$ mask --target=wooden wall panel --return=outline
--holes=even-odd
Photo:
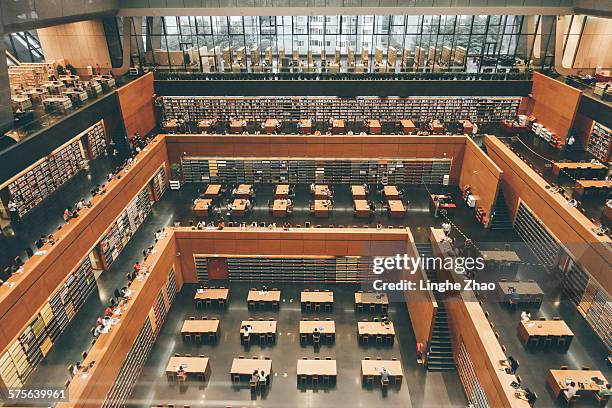
[[[150,274],[146,279],[134,281],[130,287],[132,294],[130,302],[121,317],[121,321],[107,334],[102,334],[90,351],[88,356],[83,362],[83,366],[94,360],[95,362],[87,377],[79,376],[74,377],[68,389],[70,401],[66,403],[60,403],[56,407],[67,408],[74,408],[78,407],[87,408],[99,407],[113,384],[125,359],[150,312],[156,300],[157,295],[168,279],[169,271],[174,268],[177,279],[177,290],[180,290],[179,279],[181,271],[176,255],[177,250],[174,235],[171,231],[166,237],[158,241],[155,247],[157,252],[149,256],[143,265],[150,268]]]
[[[438,305],[432,292],[430,291],[415,290],[411,291],[404,291],[404,297],[417,343],[421,343],[425,346],[429,344]],[[428,278],[424,270],[419,266],[418,270],[413,274],[403,271],[401,279],[413,282],[418,285],[420,281],[427,282]],[[412,233],[408,231],[409,237],[406,252],[408,256],[414,259],[418,258],[419,256]]]
[[[193,258],[194,254],[223,256],[240,255],[278,255],[301,256],[305,255],[320,256],[381,256],[405,253],[407,241],[412,238],[408,229],[384,230],[374,232],[370,229],[338,229],[334,228],[298,229],[287,231],[262,229],[241,231],[239,227],[227,227],[223,230],[193,230],[187,227],[173,228],[176,236],[178,250],[181,254],[184,282],[196,283],[197,279]]]
[[[343,136],[269,135],[166,135],[170,163],[179,163],[182,156],[231,157],[263,157],[338,158],[453,158],[450,179],[452,184],[458,184],[466,140],[465,136]]]
[[[54,235],[58,241],[54,246],[46,248],[48,253],[42,256],[35,256],[25,262],[23,274],[13,275],[11,281],[16,283],[15,287],[0,286],[0,339],[8,340],[0,342],[0,350],[4,349],[10,340],[17,336],[48,298],[64,280],[80,263],[120,213],[167,159],[164,138],[158,138],[149,145],[148,152],[141,152],[137,157],[137,161],[121,179],[116,178],[106,184],[106,194],[94,197],[92,201],[93,208],[81,210],[79,217],[72,220]]]
[[[444,301],[447,310],[449,325],[455,358],[458,345],[463,341],[465,347],[471,358],[479,382],[486,395],[490,407],[508,407],[525,408],[529,407],[528,402],[514,397],[514,389],[509,385],[515,377],[505,373],[500,361],[507,359],[488,321],[480,304],[474,295],[474,291],[449,292]],[[444,235],[442,231],[430,228],[430,238],[434,255],[440,257],[454,256],[448,252],[449,245],[440,245],[436,237]],[[439,281],[447,279],[452,282],[462,282],[462,278],[447,270],[437,271]]]
[[[575,118],[574,125],[574,134],[576,138],[576,142],[574,148],[578,149],[579,148],[586,149],[588,144],[589,139],[594,125],[594,121],[590,118],[579,113],[577,113]]]
[[[51,27],[41,28],[37,30],[39,40],[46,60],[64,60],[66,64],[72,64],[80,73],[85,74],[88,65],[95,69],[97,63],[106,72],[112,68],[103,26],[101,21],[97,20],[87,20],[78,22],[49,26]]]
[[[143,136],[152,131],[156,126],[153,97],[154,93],[153,88],[153,74],[149,73],[122,87],[117,90],[122,114],[124,121],[127,136],[130,140],[136,132],[140,132]]]
[[[531,113],[536,117],[538,122],[542,123],[564,141],[566,136],[573,125],[574,119],[581,97],[581,91],[574,88],[540,73],[534,71],[532,92],[530,97],[533,103]]]
[[[566,248],[573,256],[574,260],[584,269],[590,273],[610,295],[609,291],[612,286],[612,240],[605,236],[598,236],[591,229],[595,226],[585,215],[575,208],[567,205],[567,201],[558,194],[554,194],[545,188],[547,182],[527,165],[496,137],[486,135],[485,142],[489,155],[493,160],[503,171],[502,187],[512,218],[516,216],[520,199],[531,209],[539,220],[544,223],[549,230]]]
[[[467,185],[471,186],[473,194],[477,197],[477,206],[482,207],[486,212],[488,218],[494,206],[497,197],[498,189],[502,175],[502,171],[475,143],[471,138],[466,138],[466,146],[460,176],[459,184],[462,189]]]

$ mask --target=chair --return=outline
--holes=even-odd
[[[202,335],[199,333],[198,333],[194,335],[194,340],[196,344],[201,344],[202,342]]]
[[[568,398],[567,393],[563,391],[561,392],[562,398],[563,400],[568,407],[573,405],[578,401],[579,395],[577,394],[573,396]]]
[[[557,337],[557,347],[563,349],[567,348],[569,346],[571,338],[571,336],[561,336]]]
[[[301,386],[305,386],[307,383],[307,376],[305,375],[299,375],[298,379],[300,387]]]
[[[361,342],[365,344],[369,342],[369,335],[367,334],[363,334],[361,337]]]
[[[539,347],[540,343],[540,336],[533,336],[529,337],[527,346],[530,348],[535,348]]]
[[[609,396],[601,396],[597,393],[595,393],[594,396],[596,403],[597,406],[600,407],[605,407],[609,399]]]
[[[543,338],[543,347],[546,348],[551,348],[555,339],[555,337],[553,336],[547,336]]]
[[[366,378],[366,385],[369,386],[373,386],[374,380],[374,376],[370,375],[367,375]]]
[[[275,333],[267,333],[266,338],[267,336],[267,341],[268,343],[273,344],[275,341]]]
[[[183,333],[183,341],[186,342],[191,342],[191,335],[188,333]]]
[[[387,389],[389,385],[389,381],[388,379],[386,380],[381,380],[381,386],[383,390]]]
[[[196,375],[196,379],[201,382],[204,382],[205,381],[205,377],[203,373],[197,373]]]
[[[317,375],[312,375],[311,377],[311,381],[313,386],[318,386],[319,378],[319,376]]]
[[[373,303],[369,305],[370,311],[370,313],[375,313],[376,311],[376,304]]]
[[[307,334],[303,333],[301,333],[300,336],[300,343],[303,344],[307,342],[308,338]]]
[[[196,302],[196,308],[198,308],[199,309],[203,307],[203,303],[201,299],[197,299]]]

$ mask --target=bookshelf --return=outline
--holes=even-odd
[[[149,199],[148,187],[146,185],[132,200],[107,231],[100,240],[99,245],[102,263],[103,268],[107,270],[117,258],[144,221],[151,211],[151,202]]]
[[[163,164],[152,179],[152,190],[153,194],[152,201],[157,201],[162,197],[166,190],[167,186],[166,175],[164,166]]]
[[[593,122],[593,128],[588,141],[587,150],[599,160],[605,163],[609,161],[610,159],[612,147],[612,131],[598,122]]]
[[[464,387],[468,400],[476,406],[488,407],[489,404],[485,393],[478,379],[478,377],[474,368],[474,364],[462,340],[461,341],[455,352],[457,370],[460,380]]]
[[[7,187],[10,197],[18,206],[19,215],[23,216],[31,211],[66,182],[76,175],[84,166],[86,162],[82,152],[80,140],[76,139],[62,147],[50,155],[40,160],[34,165],[19,174],[9,183]]]
[[[17,338],[0,357],[0,376],[7,387],[19,387],[26,382],[34,370],[47,354],[88,297],[97,286],[88,254],[76,270],[69,275],[61,286],[52,295]]]
[[[106,396],[102,405],[103,408],[112,408],[124,406],[124,402],[128,399],[136,384],[135,380],[139,377],[145,362],[154,344],[156,336],[149,318],[146,318],[143,325],[122,366],[112,386]]]
[[[103,408],[116,408],[123,407],[126,401],[130,396],[136,384],[135,380],[140,376],[143,367],[155,343],[158,334],[166,319],[168,310],[174,299],[176,291],[176,278],[174,270],[172,268],[168,275],[168,279],[165,286],[161,288],[156,297],[155,303],[145,319],[142,327],[127,355],[123,364],[111,388],[107,394],[102,405]],[[170,299],[170,304],[167,308],[164,302],[164,297]]]
[[[339,282],[351,283],[369,281],[375,279],[372,270],[372,257],[346,256],[335,257],[330,256],[296,257],[284,256],[280,257],[268,256],[245,256],[243,257],[228,257],[227,262],[230,281],[299,282]],[[196,265],[201,262],[201,256],[196,256]]]
[[[103,121],[99,121],[99,122],[95,124],[82,133],[81,134],[86,144],[88,154],[88,158],[91,160],[95,159],[104,154],[106,149],[107,141],[104,129]]]
[[[435,97],[388,98],[366,97],[350,98],[328,97],[229,97],[222,98],[214,97],[186,97],[164,96],[158,102],[162,108],[164,120],[177,119],[193,122],[208,119],[227,120],[231,117],[260,122],[272,117],[284,121],[297,121],[304,118],[310,118],[319,122],[327,121],[331,118],[342,119],[351,122],[360,122],[366,119],[376,118],[383,121],[397,121],[407,118],[422,122],[431,119],[439,119],[447,122],[468,119],[474,123],[496,122],[516,116],[521,98],[479,97]]]
[[[183,157],[182,164],[185,182],[254,183],[328,183],[353,184],[357,183],[408,184],[442,184],[444,176],[450,174],[452,159],[435,158],[427,159],[332,159],[290,158],[285,159],[267,158],[221,158]]]

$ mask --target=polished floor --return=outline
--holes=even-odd
[[[357,322],[364,318],[372,319],[376,314],[356,313],[353,306],[353,293],[359,286],[342,284],[329,286],[334,292],[334,310],[330,313],[306,313],[301,311],[299,299],[303,286],[295,284],[276,285],[281,291],[282,303],[278,312],[266,311],[252,312],[247,309],[246,300],[248,290],[253,284],[229,283],[232,299],[226,310],[210,309],[206,310],[196,309],[193,299],[196,286],[190,285],[182,290],[180,297],[175,303],[144,368],[129,405],[143,407],[164,403],[185,404],[193,406],[225,407],[230,406],[293,407],[304,406],[337,407],[385,405],[391,407],[459,407],[465,405],[465,398],[455,372],[443,373],[426,373],[416,363],[414,336],[405,306],[400,303],[391,303],[389,315],[398,335],[393,346],[359,346],[356,331]],[[236,385],[231,382],[229,373],[233,358],[240,356],[270,356],[273,370],[271,385],[265,393],[252,394],[247,383]],[[210,359],[211,375],[204,385],[195,381],[187,381],[187,387],[182,389],[166,381],[165,370],[168,360],[175,353],[197,355],[202,354]],[[402,361],[405,377],[401,388],[390,387],[384,394],[379,385],[364,388],[361,383],[360,360],[369,357],[387,359],[396,358]],[[301,387],[297,385],[296,368],[297,360],[303,357],[316,357],[337,359],[338,378],[335,386]],[[179,329],[186,318],[203,315],[220,318],[221,335],[218,344],[197,345],[182,342]],[[336,342],[331,345],[323,345],[315,350],[312,345],[299,345],[299,322],[302,317],[332,318],[336,324]],[[240,344],[239,334],[240,322],[249,318],[270,318],[278,321],[278,335],[276,345],[260,346],[257,342],[247,348]],[[314,285],[310,289],[318,288]]]
[[[189,285],[179,294],[155,347],[148,360],[131,402],[135,406],[147,406],[152,401],[162,401],[165,397],[190,399],[193,407],[203,400],[219,406],[233,405],[224,400],[241,401],[239,406],[300,406],[304,405],[335,406],[350,406],[380,403],[391,406],[435,407],[442,406],[463,407],[466,403],[456,372],[429,373],[416,365],[414,339],[405,306],[393,304],[391,316],[399,333],[398,341],[392,350],[380,350],[383,356],[401,357],[407,379],[399,392],[391,391],[384,397],[379,390],[363,390],[357,380],[360,360],[363,355],[378,356],[379,350],[361,349],[354,338],[355,313],[349,300],[352,287],[335,287],[341,307],[337,307],[333,317],[339,321],[338,341],[333,348],[323,347],[320,355],[338,357],[340,375],[338,385],[332,390],[306,391],[298,390],[295,383],[295,361],[302,356],[313,356],[313,349],[302,349],[295,340],[295,323],[302,316],[290,299],[296,300],[301,287],[295,286],[283,287],[285,302],[278,313],[279,329],[286,336],[293,332],[293,339],[281,336],[279,343],[270,349],[262,349],[257,346],[246,352],[238,345],[235,330],[237,322],[248,315],[244,298],[245,287],[232,285],[233,301],[228,311],[221,316],[223,332],[227,339],[216,347],[204,346],[199,354],[211,353],[213,377],[203,390],[191,385],[184,394],[167,386],[162,371],[169,355],[175,352],[187,352],[178,335],[178,326],[185,317],[195,313],[192,299],[194,288]],[[451,219],[453,226],[452,234],[460,244],[469,237],[482,249],[503,248],[507,242],[516,250],[524,261],[515,276],[521,279],[536,279],[546,292],[546,299],[539,311],[532,311],[533,316],[559,316],[569,324],[576,336],[568,353],[527,352],[519,342],[516,331],[520,311],[511,311],[498,304],[492,294],[484,293],[485,305],[509,353],[521,361],[519,372],[525,384],[539,394],[538,406],[553,406],[554,402],[545,383],[547,369],[564,364],[574,368],[584,366],[601,369],[608,378],[612,377],[605,360],[606,350],[570,302],[560,297],[561,291],[558,283],[536,261],[513,231],[487,231],[476,223],[471,209],[460,202],[457,212]],[[141,256],[141,250],[152,243],[154,231],[177,220],[185,224],[197,219],[191,209],[192,201],[205,186],[192,184],[184,186],[178,191],[168,191],[109,271],[102,273],[98,279],[99,290],[92,295],[30,380],[27,385],[62,385],[68,377],[67,366],[79,360],[81,353],[90,342],[90,330],[113,290],[125,284],[125,274]],[[405,219],[392,219],[380,209],[370,220],[353,218],[352,203],[348,185],[336,185],[335,207],[328,219],[313,219],[308,210],[308,202],[312,196],[306,185],[298,187],[294,214],[288,220],[292,225],[309,221],[314,225],[359,225],[410,226],[417,242],[427,242],[429,226],[441,226],[442,218],[435,219],[428,209],[428,193],[446,190],[459,197],[456,187],[428,186],[404,186],[407,211]],[[229,361],[233,355],[254,353],[272,356],[274,369],[281,378],[275,377],[269,393],[252,402],[249,390],[232,388],[229,382]],[[276,220],[269,214],[267,203],[273,193],[272,185],[256,185],[255,210],[245,220],[270,223]],[[477,280],[495,282],[502,278],[515,278],[491,270],[476,275]],[[38,237],[23,227],[13,239],[27,241]],[[45,202],[39,211],[51,208],[60,216],[63,205],[53,202]],[[75,185],[75,197],[80,197],[89,187],[78,190]],[[41,217],[37,225],[31,220],[30,228],[45,226]],[[381,202],[372,196],[379,208]]]

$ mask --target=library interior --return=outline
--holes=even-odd
[[[0,2],[0,227],[0,407],[112,408],[117,407],[359,407],[364,406],[505,408],[607,406],[612,389],[612,1],[577,0],[18,0]]]

